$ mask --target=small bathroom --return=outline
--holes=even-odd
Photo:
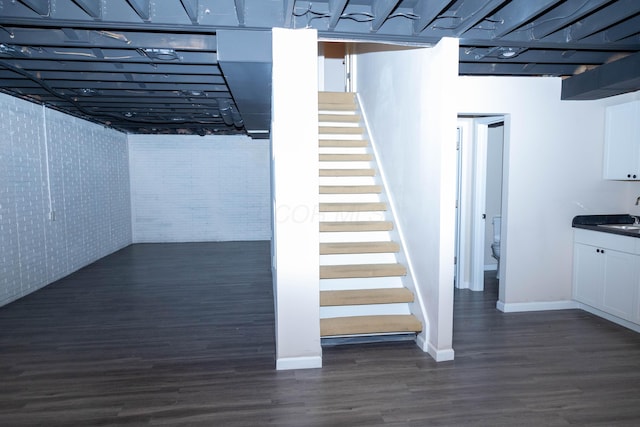
[[[489,125],[488,133],[487,149],[486,186],[486,203],[485,208],[486,212],[485,231],[485,253],[484,257],[485,263],[485,271],[496,271],[496,278],[500,278],[500,265],[501,221],[502,199],[503,159],[504,133],[504,122]]]

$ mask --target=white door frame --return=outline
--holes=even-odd
[[[465,199],[465,195],[469,193],[468,186],[468,181],[467,177],[470,172],[467,158],[467,151],[471,148],[472,136],[472,129],[470,120],[459,118],[457,122],[457,174],[456,197],[456,230],[455,235],[456,241],[454,245],[455,249],[454,279],[456,288],[463,289],[469,288],[468,282],[465,282],[466,274],[467,245],[466,240],[468,224],[468,219],[465,213],[466,206]]]
[[[484,256],[486,209],[486,179],[488,131],[490,125],[500,123],[505,121],[505,116],[493,116],[474,119],[474,149],[474,160],[473,183],[474,181],[471,224],[472,233],[471,246],[471,278],[470,289],[476,291],[484,291]]]

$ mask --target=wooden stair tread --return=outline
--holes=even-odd
[[[319,154],[319,160],[322,161],[372,161],[373,159],[373,155],[368,153],[364,153],[360,154]]]
[[[320,139],[319,142],[319,147],[367,147],[369,142],[363,139],[359,140],[342,140]]]
[[[342,222],[320,222],[319,226],[320,232],[359,232],[382,231],[388,231],[393,230],[394,224],[390,221],[346,221]]]
[[[391,277],[403,276],[407,274],[406,267],[404,265],[396,263],[390,263],[386,264],[360,264],[338,265],[320,265],[320,279],[351,278]]]
[[[379,304],[409,303],[414,301],[414,296],[412,292],[406,288],[383,288],[379,289],[338,290],[328,291],[320,291],[320,306],[326,307],[331,306],[360,305]]]
[[[322,91],[318,91],[318,103],[351,103],[355,104],[356,97],[354,92],[344,92]]]
[[[355,113],[357,109],[355,102],[353,103],[319,103],[318,108],[319,111],[352,111]]]
[[[324,177],[338,177],[361,176],[375,176],[376,174],[375,169],[364,168],[362,169],[319,169],[319,176]]]
[[[422,331],[422,324],[414,315],[380,315],[378,316],[362,316],[346,317],[326,318],[320,320],[321,328],[321,336],[356,335],[383,333],[417,333]]]
[[[357,123],[361,120],[361,116],[357,114],[327,114],[319,113],[319,122],[340,122],[353,123]]]
[[[318,131],[319,134],[364,134],[364,128],[357,126],[319,126]]]
[[[400,248],[399,244],[392,241],[375,241],[371,242],[342,242],[320,243],[320,255],[337,254],[350,254],[373,253],[395,253],[399,252]]]
[[[343,186],[333,185],[331,186],[319,186],[319,193],[322,194],[380,194],[382,191],[382,187],[379,185],[367,185],[347,186]]]
[[[386,203],[380,202],[365,202],[361,203],[319,203],[319,212],[358,212],[381,211],[386,211],[387,207]]]

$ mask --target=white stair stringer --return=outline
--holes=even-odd
[[[384,230],[368,231],[368,224],[393,223],[393,216],[389,209],[386,193],[379,173],[374,151],[368,141],[368,135],[361,115],[356,105],[355,94],[319,93],[319,150],[320,168],[319,177],[320,207],[319,218],[321,223],[337,224],[347,228],[365,224],[366,231],[320,231],[320,244],[345,243],[349,249],[344,253],[321,254],[319,261],[321,267],[320,292],[331,292],[331,298],[325,298],[320,310],[322,337],[389,335],[398,334],[419,333],[423,328],[420,321],[412,315],[413,297],[410,291],[403,290],[407,270],[402,264],[401,246],[394,242],[393,226]],[[411,297],[400,300],[393,299],[398,292]],[[357,305],[349,304],[349,298],[359,300]]]

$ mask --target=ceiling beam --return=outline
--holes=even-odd
[[[525,25],[535,18],[543,12],[551,8],[563,0],[536,0],[538,1],[514,2],[508,4],[499,11],[494,17],[500,21],[495,26],[493,33],[492,39],[500,38]]]
[[[168,65],[180,65],[185,66],[194,65],[211,66],[217,64],[217,56],[215,52],[176,52],[177,60],[165,61],[155,59],[151,56],[147,56],[135,50],[105,49],[95,48],[91,50],[87,49],[59,48],[53,52],[46,51],[42,52],[38,52],[32,49],[25,48],[25,54],[20,56],[14,56],[9,61],[23,61],[28,69],[30,61],[58,61],[50,65],[50,67],[59,68],[61,63],[72,68],[78,63],[87,62],[98,64],[104,63],[119,66],[118,64],[132,64],[136,63],[154,67]]]
[[[555,50],[557,49],[547,50],[529,49],[520,53],[511,59],[500,57],[499,62],[516,63],[524,63],[565,64],[567,63],[579,65],[589,64],[598,65],[605,63],[611,58],[612,52],[595,51]],[[463,62],[496,62],[499,57],[498,47],[468,48],[463,47],[459,49],[459,59]],[[488,52],[492,49],[493,55]]]
[[[292,26],[293,17],[295,2],[295,0],[284,0],[283,3],[283,17],[284,27],[287,28],[291,28]]]
[[[519,63],[489,62],[485,62],[481,63],[475,62],[461,62],[459,65],[459,75],[506,75],[537,76],[544,75],[563,76],[572,75],[575,71],[575,65],[555,64]]]
[[[72,0],[77,6],[81,8],[84,12],[95,20],[100,19],[102,14],[102,0]]]
[[[50,0],[19,0],[20,4],[21,3],[38,14],[42,16],[48,16],[50,13]]]
[[[219,69],[211,64],[187,64],[143,63],[138,62],[122,63],[117,63],[90,61],[78,61],[74,62],[68,61],[62,63],[58,60],[42,60],[20,59],[13,58],[11,59],[2,59],[0,62],[4,62],[18,67],[27,71],[52,72],[66,72],[70,73],[87,72],[118,73],[140,73],[147,74],[170,75],[164,79],[170,80],[175,75],[221,75]]]
[[[640,1],[636,0],[618,0],[605,9],[598,10],[581,21],[577,22],[570,27],[569,36],[570,40],[579,40],[616,24],[621,21],[640,12]]]
[[[235,9],[236,11],[236,15],[238,22],[241,27],[244,27],[245,23],[245,0],[234,0]]]
[[[418,3],[414,6],[413,13],[420,18],[414,21],[413,22],[413,34],[417,35],[426,29],[434,20],[437,16],[441,14],[451,1],[452,0],[418,0]]]
[[[629,56],[563,80],[562,83],[561,100],[592,100],[640,90],[640,52]]]
[[[196,25],[198,24],[198,16],[199,0],[180,0],[180,1],[185,12],[193,24]]]
[[[216,36],[208,34],[162,33],[119,31],[87,30],[76,30],[67,28],[57,29],[45,29],[14,27],[5,27],[6,31],[0,31],[0,43],[7,45],[33,46],[44,47],[52,46],[57,47],[85,47],[134,49],[141,48],[163,48],[187,51],[208,51],[215,52],[217,48]]]
[[[84,96],[86,97],[77,96],[77,101],[82,105],[87,106],[111,105],[115,106],[124,104],[133,106],[147,103],[157,105],[158,103],[170,105],[174,104],[179,105],[190,105],[195,102],[202,106],[213,106],[217,107],[217,98],[228,98],[228,94],[221,95],[216,97],[202,98],[191,98],[175,96],[154,97],[142,96],[139,94],[132,94],[128,96],[123,96],[119,95],[114,97],[92,96]]]
[[[328,26],[328,30],[334,30],[346,6],[347,0],[329,0],[329,10],[330,14]]]
[[[372,11],[374,18],[371,24],[371,29],[373,32],[377,32],[398,4],[400,0],[376,0],[372,5]]]
[[[75,71],[71,72],[57,71],[43,71],[38,73],[41,80],[55,84],[55,81],[62,80],[92,81],[111,82],[129,81],[143,83],[200,83],[225,84],[225,79],[221,76],[213,76],[205,74],[197,75],[173,75],[168,77],[163,74],[149,74],[106,72],[81,72]],[[4,69],[0,66],[0,78],[13,78],[16,74]]]
[[[454,35],[459,37],[464,33],[482,21],[489,15],[508,0],[491,0],[484,2],[484,5],[477,9],[477,10],[467,17],[463,17],[463,18],[459,25],[454,29]]]
[[[183,90],[209,92],[224,92],[228,91],[226,85],[208,82],[204,83],[180,82],[151,83],[132,81],[119,81],[115,82],[93,81],[61,80],[47,80],[51,87],[63,89],[81,88],[90,87],[94,89],[106,90],[111,89],[120,89],[129,90],[142,89],[156,91],[168,91]],[[23,87],[35,87],[36,83],[25,79],[17,79],[9,80],[0,78],[0,87],[6,87],[10,86],[17,87],[22,87],[22,82],[28,85]]]
[[[134,11],[142,20],[146,22],[150,21],[150,0],[126,0],[129,5]]]
[[[640,33],[640,15],[625,21],[618,25],[608,29],[605,32],[605,39],[615,42]]]
[[[532,23],[532,37],[537,40],[542,39],[569,25],[587,15],[600,7],[612,2],[612,0],[588,0],[577,8],[575,4],[570,2],[562,3]]]

